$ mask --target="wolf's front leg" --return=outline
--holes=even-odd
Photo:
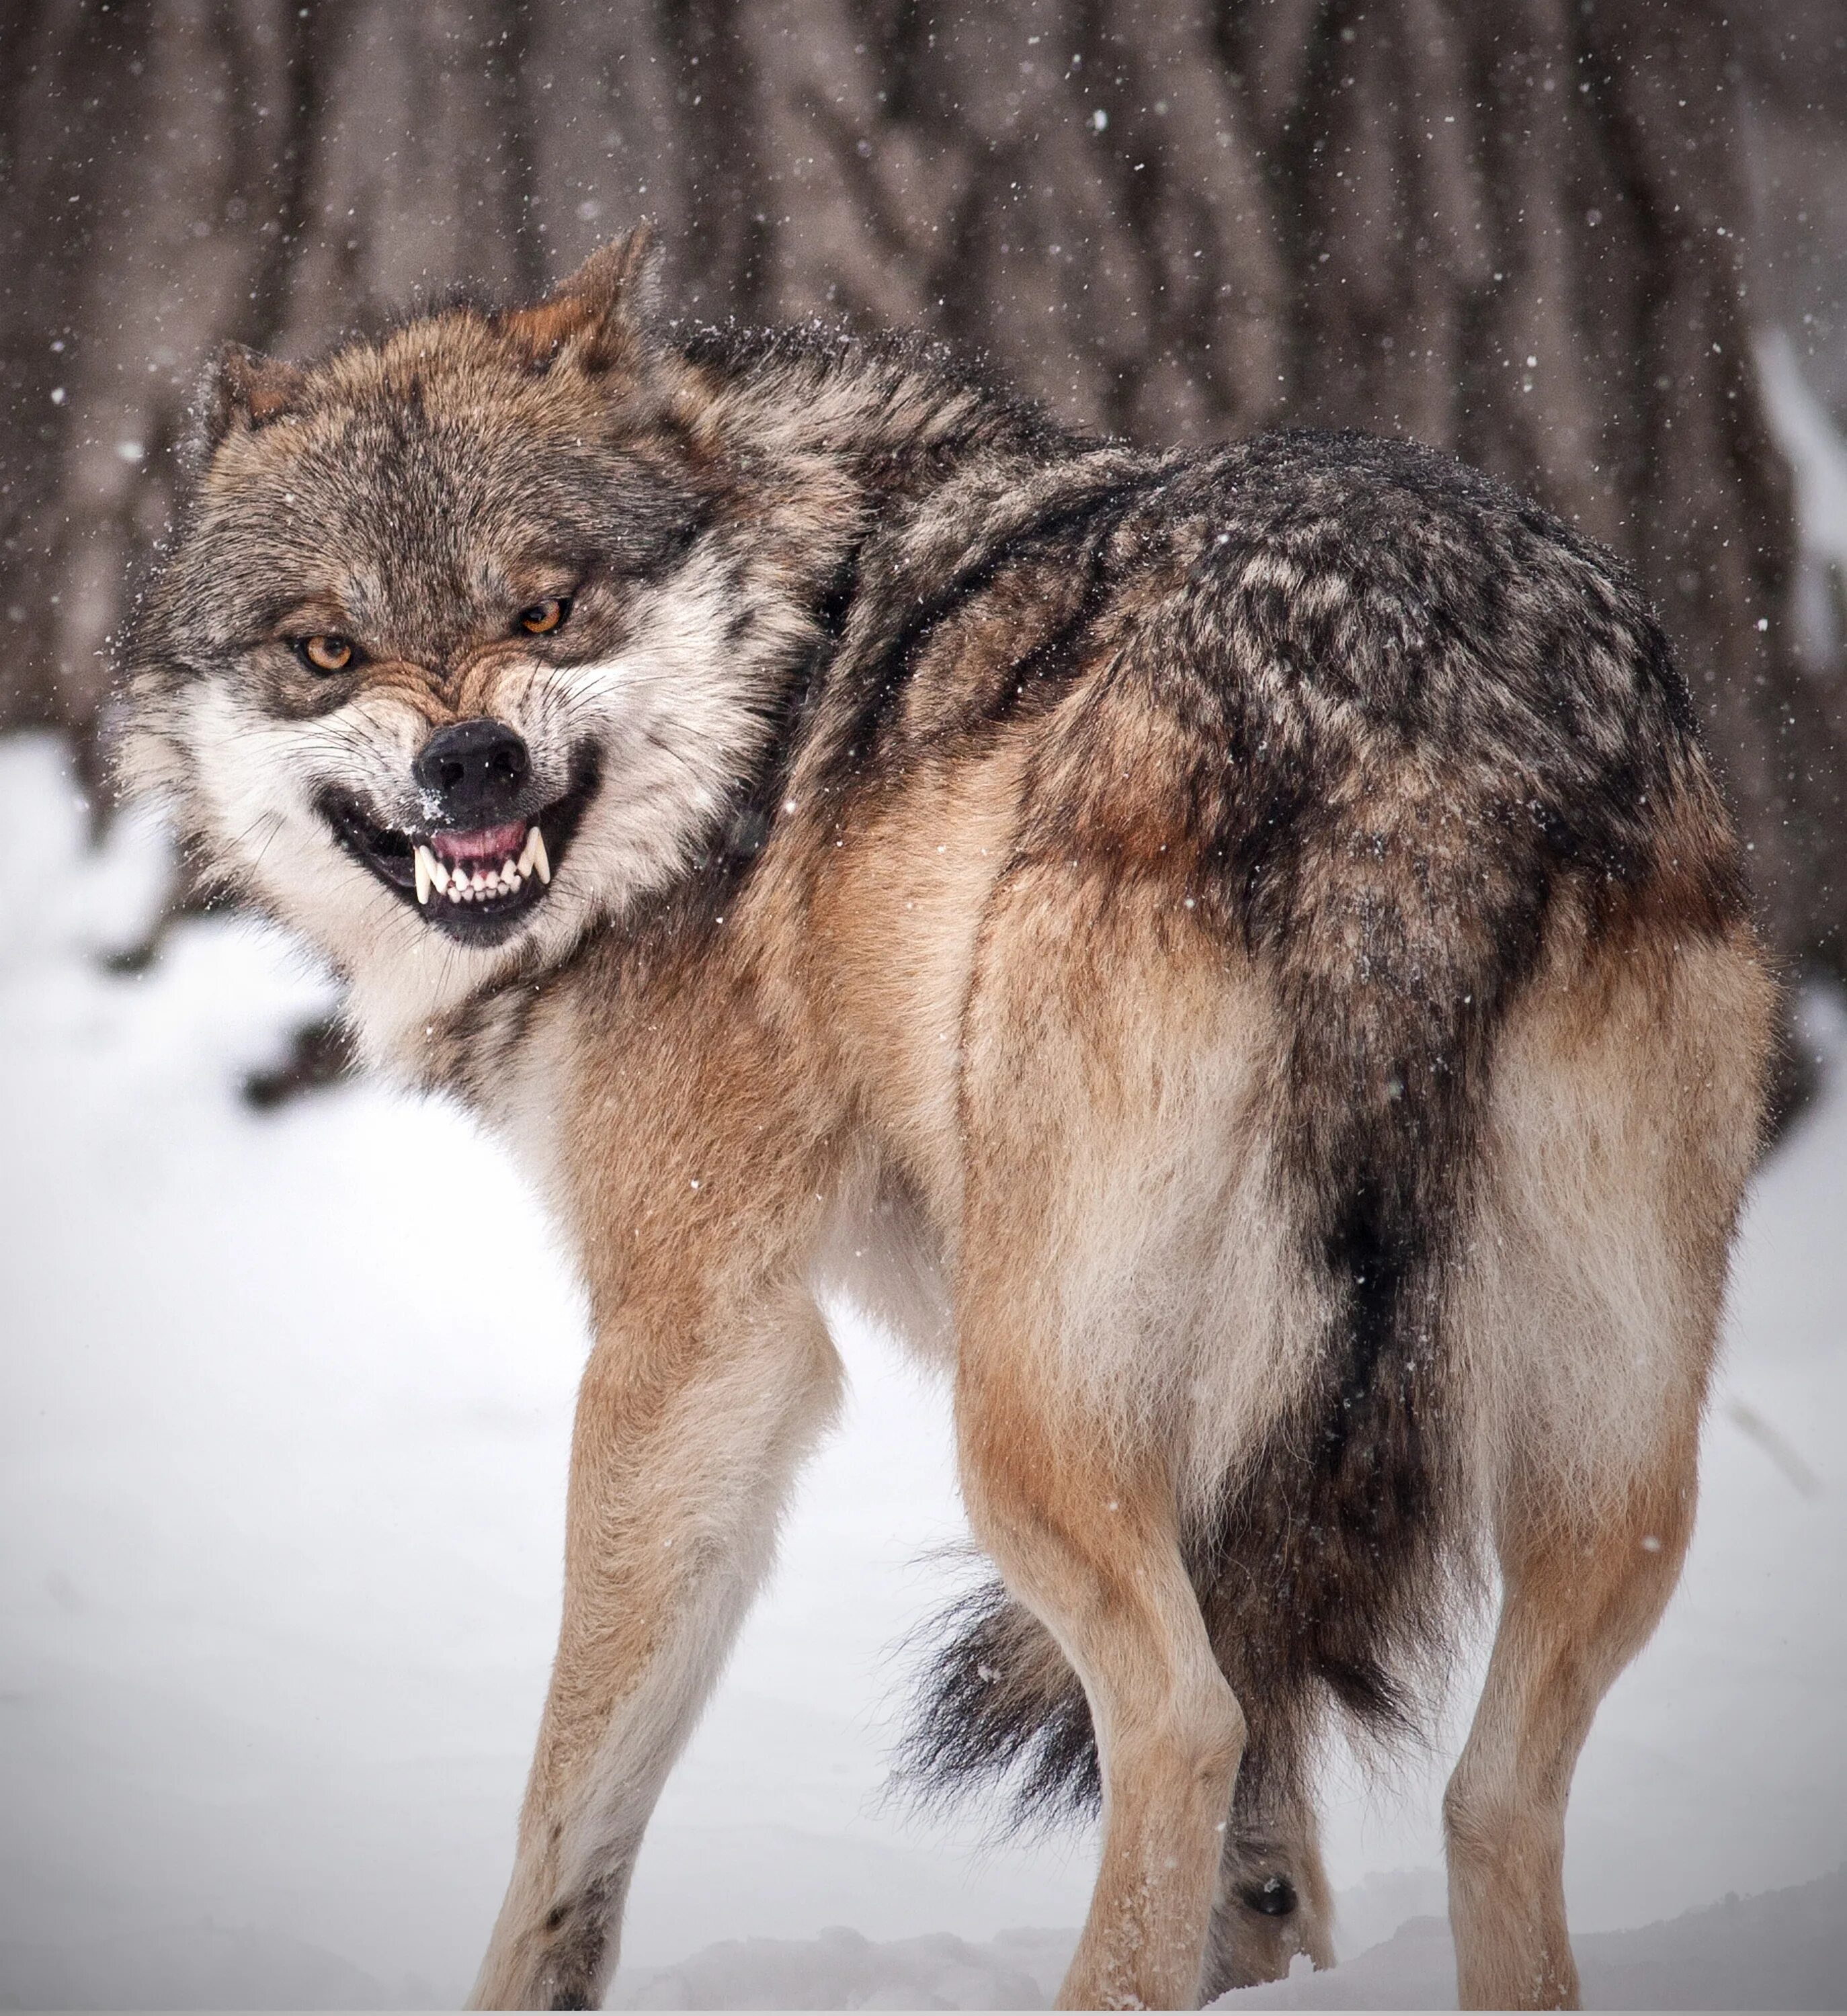
[[[693,1304],[628,1302],[603,1327],[580,1392],[572,1454],[562,1633],[520,1827],[517,1867],[469,2006],[484,2009],[595,2008],[616,1962],[621,1912],[643,1830],[664,1779],[717,1676],[747,1606],[770,1564],[780,1505],[797,1465],[833,1413],[840,1383],[837,1359],[806,1290],[754,1281],[702,1293]]]

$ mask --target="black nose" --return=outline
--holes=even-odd
[[[456,722],[433,736],[412,763],[412,774],[419,786],[440,801],[447,815],[459,824],[494,823],[510,815],[528,769],[528,752],[521,736],[504,724],[487,718]]]

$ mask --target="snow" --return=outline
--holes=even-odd
[[[1814,1882],[1743,1899],[1733,1892],[1707,1909],[1631,1931],[1579,1933],[1574,1937],[1586,2008],[1836,2010],[1847,1987],[1847,1872],[1838,1871]],[[1445,1919],[1426,1915],[1408,1921],[1392,1938],[1327,1973],[1295,1975],[1289,1981],[1229,1996],[1214,2007],[1417,2009],[1456,2007],[1453,1950]]]
[[[1013,1931],[985,1943],[943,1935],[877,1945],[838,1927],[814,1941],[729,1941],[630,1985],[617,2006],[652,2009],[790,2008],[1024,2009],[1047,2007],[1073,1946],[1073,1935]],[[1807,1885],[1743,1899],[1733,1894],[1707,1909],[1633,1931],[1581,1933],[1575,1943],[1588,2009],[1838,2009],[1847,1979],[1847,1871]],[[1288,1981],[1226,1996],[1214,2008],[1454,2009],[1454,1952],[1445,1918],[1429,1914],[1408,1917],[1394,1934],[1337,1969],[1317,1974],[1302,1964]]]
[[[1799,542],[1794,606],[1799,643],[1811,666],[1831,672],[1847,643],[1841,629],[1847,613],[1839,600],[1847,575],[1847,445],[1827,408],[1805,380],[1792,337],[1782,329],[1760,331],[1755,351],[1766,423],[1777,446],[1788,462],[1793,481]]]
[[[465,1991],[498,1899],[556,1620],[564,1451],[584,1316],[569,1270],[509,1166],[456,1111],[352,1085],[260,1118],[238,1102],[236,1083],[329,999],[326,983],[272,934],[226,919],[185,924],[141,976],[106,973],[99,956],[134,942],[167,873],[151,833],[126,822],[88,849],[86,815],[49,737],[0,741],[0,790],[16,840],[0,932],[0,2007],[451,2007]],[[1847,1814],[1847,1613],[1839,1586],[1847,1509],[1839,1312],[1847,1275],[1847,1013],[1818,998],[1809,1020],[1831,1090],[1763,1175],[1747,1229],[1734,1298],[1734,1343],[1712,1422],[1702,1520],[1684,1586],[1654,1642],[1607,1703],[1579,1771],[1570,1834],[1569,1898],[1592,1995],[1676,2006],[1840,2006]],[[1084,1905],[1092,1845],[1082,1837],[997,1846],[880,1799],[905,1661],[893,1648],[967,1570],[943,1554],[960,1536],[942,1401],[884,1339],[843,1316],[852,1407],[805,1481],[776,1580],[664,1800],[638,1869],[619,2006],[1033,2007],[1049,1998]],[[1442,1754],[1370,1797],[1350,1766],[1330,1767],[1327,1830],[1347,1965],[1244,1998],[1358,2007],[1442,2002],[1449,1980],[1436,1812]]]

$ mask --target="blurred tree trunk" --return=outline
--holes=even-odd
[[[1413,434],[1502,473],[1633,560],[1674,635],[1752,846],[1767,922],[1788,954],[1840,965],[1842,682],[1798,663],[1790,611],[1794,534],[1787,473],[1764,430],[1740,239],[1748,218],[1736,57],[1715,0],[999,0],[940,10],[909,0],[149,0],[105,11],[68,0],[14,0],[0,18],[0,236],[9,283],[0,304],[0,725],[47,721],[90,738],[106,699],[103,652],[131,560],[164,520],[173,444],[203,350],[225,335],[299,355],[324,345],[369,314],[458,283],[529,290],[643,214],[664,231],[675,298],[697,314],[924,326],[971,347],[1068,416],[1152,442],[1230,434],[1286,421]]]

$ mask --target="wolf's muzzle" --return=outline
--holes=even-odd
[[[493,722],[470,722],[440,732],[413,762],[412,774],[426,796],[425,815],[407,825],[382,818],[370,804],[350,791],[330,786],[320,794],[319,808],[340,844],[432,925],[452,937],[479,945],[494,945],[509,935],[542,902],[600,781],[593,748],[580,748],[562,794],[542,801],[527,766],[526,746],[513,732]]]

